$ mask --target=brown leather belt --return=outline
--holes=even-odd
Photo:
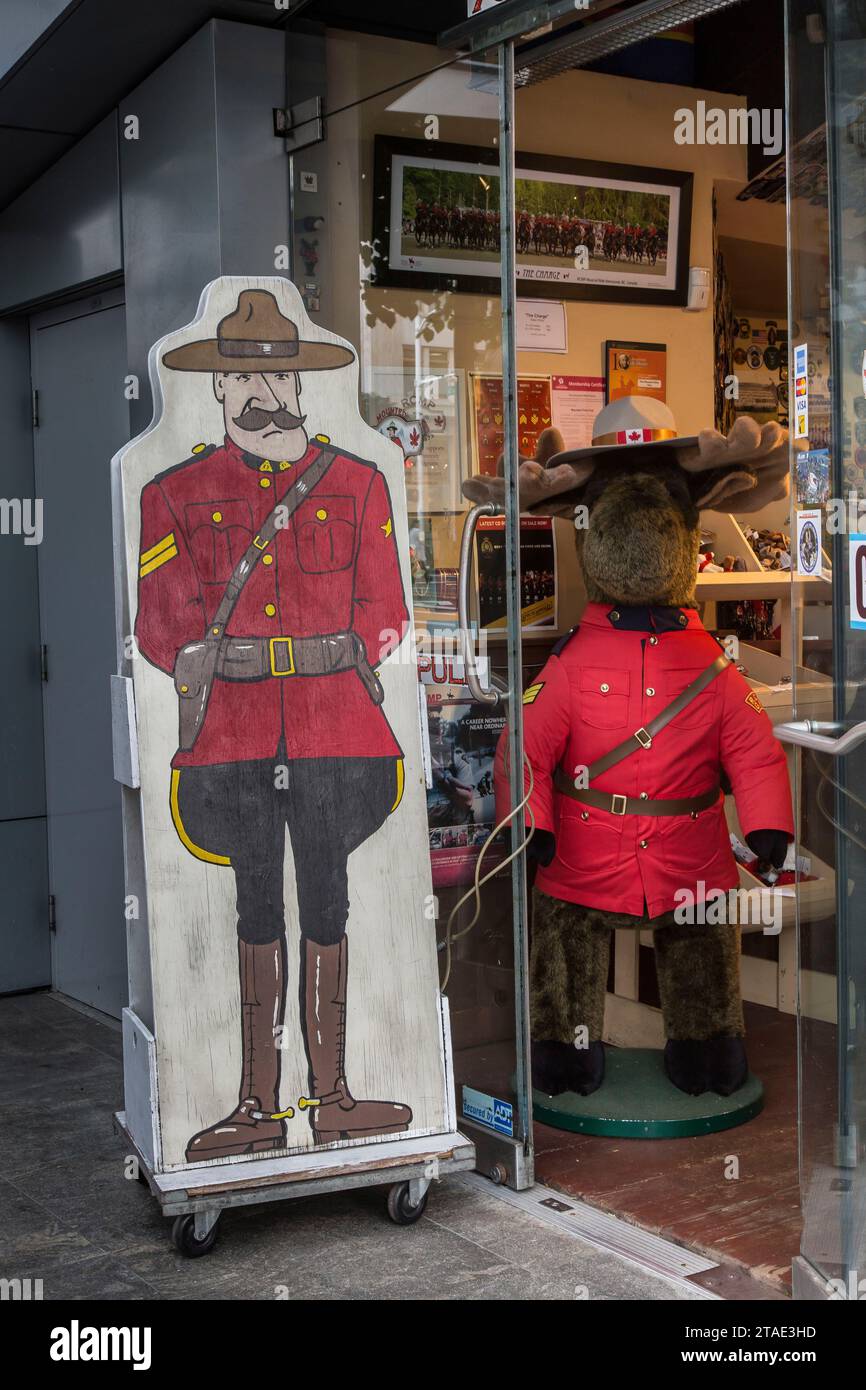
[[[271,676],[280,677],[327,675],[355,669],[374,702],[381,703],[384,692],[367,658],[363,640],[353,631],[310,637],[277,636],[248,638],[232,636],[224,638],[217,658],[216,673],[227,681],[252,681]]]
[[[716,786],[695,797],[672,799],[651,799],[647,797],[631,797],[603,792],[590,788],[578,789],[561,768],[556,768],[553,780],[557,791],[583,805],[606,811],[614,815],[636,815],[654,817],[674,816],[691,814],[693,818],[701,811],[709,808],[719,799],[720,787]]]

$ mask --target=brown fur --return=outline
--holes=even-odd
[[[657,450],[650,459],[645,457],[649,450],[642,447],[640,461],[630,464],[624,459],[607,462],[597,469],[585,488],[584,499],[589,511],[589,529],[575,531],[589,601],[630,605],[653,604],[684,606],[693,604],[700,537],[700,516],[693,504],[680,468]]]
[[[736,925],[677,924],[671,911],[652,919],[593,909],[549,897],[536,889],[533,894],[532,947],[530,961],[530,1010],[532,1039],[572,1043],[578,1027],[587,1026],[589,1042],[602,1039],[611,932],[624,929],[650,929],[654,932],[655,961],[666,1036],[676,1040],[704,1040],[718,1035],[741,1036],[745,1033],[739,984],[740,932]]]

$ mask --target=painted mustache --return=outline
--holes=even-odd
[[[237,417],[233,417],[233,422],[241,429],[251,432],[259,432],[267,426],[272,425],[282,430],[287,430],[302,427],[307,417],[304,415],[298,416],[288,410],[282,408],[272,411],[256,407],[249,407]]]

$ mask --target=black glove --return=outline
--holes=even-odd
[[[527,859],[535,862],[544,867],[548,866],[554,858],[556,847],[555,837],[553,833],[546,830],[536,829],[527,845],[526,851]]]
[[[745,835],[748,845],[762,863],[769,863],[775,868],[780,868],[786,856],[790,839],[788,833],[775,829],[760,829]]]

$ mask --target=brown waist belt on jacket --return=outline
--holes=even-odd
[[[221,644],[216,665],[216,673],[227,681],[257,680],[268,676],[283,677],[326,675],[355,669],[374,703],[380,704],[384,696],[382,687],[367,658],[363,640],[354,632],[341,632],[322,636],[306,637],[277,636],[273,637],[226,637]]]
[[[583,805],[604,810],[616,815],[639,815],[653,817],[673,816],[689,814],[693,816],[715,804],[720,794],[720,787],[716,786],[695,797],[672,799],[651,799],[647,797],[631,797],[603,792],[590,788],[578,789],[561,768],[556,768],[553,779],[556,790]]]

